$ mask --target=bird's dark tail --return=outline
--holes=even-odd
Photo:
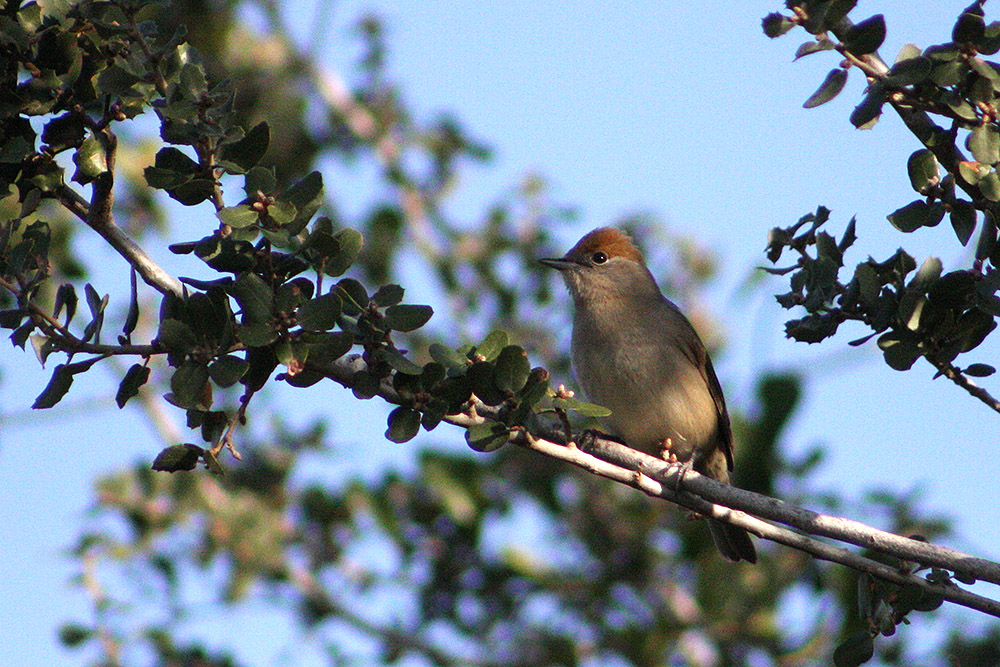
[[[735,562],[743,560],[755,564],[757,559],[755,548],[748,533],[743,529],[728,523],[709,518],[709,525],[714,542],[722,555],[728,560]]]

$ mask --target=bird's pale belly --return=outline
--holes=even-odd
[[[650,379],[647,369],[637,369],[626,360],[609,358],[607,364],[592,364],[589,373],[578,372],[578,378],[588,399],[611,410],[613,414],[601,420],[612,432],[630,446],[654,455],[661,455],[666,438],[670,439],[671,450],[680,461],[689,460],[694,451],[716,437],[716,406],[702,378],[689,378],[684,375],[699,372],[693,367],[672,367],[664,377]]]

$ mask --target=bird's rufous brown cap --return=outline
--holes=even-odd
[[[588,258],[598,251],[604,252],[609,258],[618,257],[626,258],[641,264],[644,263],[642,255],[627,235],[618,229],[610,227],[602,227],[593,230],[587,234],[567,253],[567,257],[582,258]]]

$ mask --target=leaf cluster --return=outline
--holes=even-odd
[[[903,248],[882,262],[871,259],[857,265],[852,276],[840,278],[844,254],[855,240],[853,219],[839,243],[821,228],[830,213],[822,207],[788,228],[776,228],[770,232],[767,256],[776,263],[786,248],[798,253],[796,264],[768,271],[789,276],[791,291],[777,297],[783,308],[804,307],[807,316],[787,322],[786,333],[797,341],[818,342],[834,334],[843,321],[861,321],[875,333],[853,342],[858,345],[876,334],[887,363],[896,370],[909,370],[916,360],[924,357],[939,371],[994,407],[998,404],[967,379],[993,374],[992,366],[974,362],[963,369],[953,365],[958,356],[977,348],[996,327],[995,319],[1000,313],[997,229],[1000,178],[995,168],[1000,161],[1000,127],[996,110],[1000,94],[1000,65],[982,58],[1000,51],[1000,22],[986,23],[981,2],[964,10],[952,28],[952,41],[922,49],[908,43],[890,68],[876,54],[885,36],[885,20],[880,14],[855,24],[847,17],[856,3],[842,0],[787,2],[791,15],[776,13],[764,18],[765,33],[773,38],[800,25],[815,37],[798,48],[797,57],[834,49],[845,57],[804,106],[813,107],[833,99],[843,88],[850,70],[862,71],[868,82],[867,93],[849,119],[857,128],[871,127],[887,104],[897,111],[923,146],[909,157],[906,167],[910,184],[920,197],[887,215],[888,221],[904,234],[935,227],[947,216],[960,244],[967,245],[979,226],[973,265],[968,269],[945,272],[940,260],[932,256],[919,265]],[[935,116],[951,123],[947,128],[936,123]]]

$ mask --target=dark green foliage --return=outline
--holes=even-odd
[[[911,187],[923,197],[887,214],[888,221],[901,232],[912,233],[938,225],[947,214],[960,245],[967,245],[979,219],[983,221],[975,249],[976,264],[969,269],[943,273],[940,261],[930,257],[911,281],[905,279],[917,263],[902,250],[881,265],[870,259],[856,267],[853,278],[841,280],[842,254],[852,243],[842,241],[839,254],[824,251],[819,227],[827,221],[825,208],[788,228],[771,230],[767,254],[772,263],[778,261],[785,247],[800,252],[796,265],[769,272],[790,276],[791,291],[777,297],[783,308],[804,307],[807,316],[786,323],[786,333],[797,340],[816,343],[834,334],[843,321],[858,320],[872,328],[889,367],[908,371],[919,358],[925,358],[941,372],[957,379],[963,373],[953,365],[957,356],[975,349],[995,327],[1000,308],[996,219],[1000,211],[1000,177],[994,167],[1000,160],[1000,132],[994,110],[1000,102],[1000,65],[981,58],[977,53],[995,53],[999,48],[1000,23],[986,26],[981,8],[964,11],[954,26],[951,43],[932,46],[922,52],[909,45],[887,74],[865,58],[876,50],[885,37],[885,20],[879,15],[856,24],[829,22],[826,15],[835,2],[816,0],[788,4],[799,13],[794,19],[815,35],[818,24],[829,30],[844,50],[854,55],[873,82],[849,120],[857,127],[870,127],[887,104],[908,119],[923,147],[912,154],[906,164]],[[840,87],[831,75],[806,105],[815,106],[830,98]],[[936,114],[952,125],[950,132],[928,120]],[[957,142],[960,138],[972,157],[963,156]]]

